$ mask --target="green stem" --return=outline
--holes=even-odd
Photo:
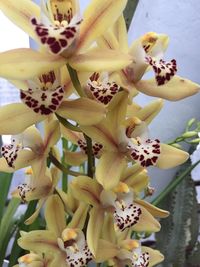
[[[92,142],[91,138],[84,134],[85,140],[86,138],[87,148],[88,163],[87,170],[87,174],[88,176],[93,178],[93,174],[95,161],[94,159],[92,146]]]
[[[68,149],[68,141],[64,138],[62,138],[62,148],[63,152],[62,159],[62,163],[67,169],[68,167],[69,166],[65,164],[65,151],[63,150]],[[62,175],[62,188],[64,192],[67,192],[68,186],[68,174],[67,174],[63,172]]]
[[[85,95],[84,91],[83,90],[79,80],[78,77],[76,70],[72,68],[69,64],[67,64],[67,68],[71,79],[73,85],[79,95],[79,96],[84,97]]]
[[[57,114],[56,115],[56,116],[61,124],[65,127],[73,131],[81,132],[81,129],[78,127],[72,124],[67,120]]]
[[[85,175],[82,173],[73,171],[67,168],[55,158],[53,154],[50,152],[49,154],[49,158],[54,165],[64,173],[67,174],[74,176]]]
[[[157,206],[170,192],[174,190],[183,179],[200,163],[200,160],[198,161],[194,164],[192,165],[188,168],[180,175],[167,186],[164,191],[157,196],[152,202],[153,205]]]

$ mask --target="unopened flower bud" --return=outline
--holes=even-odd
[[[197,119],[193,118],[189,120],[187,124],[188,129],[189,128],[193,125],[196,120]]]
[[[197,136],[197,132],[195,131],[189,131],[185,132],[183,135],[182,133],[182,137],[186,138],[190,138],[196,136]]]
[[[200,143],[200,138],[195,138],[197,139],[193,139],[192,141],[189,142],[192,144],[196,144]]]

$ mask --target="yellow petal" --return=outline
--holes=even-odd
[[[60,125],[60,129],[62,134],[66,139],[74,144],[76,144],[79,142],[77,141],[84,138],[84,137],[82,133],[77,132],[70,130],[62,125]]]
[[[53,195],[48,198],[46,205],[45,213],[45,217],[47,225],[47,229],[48,229],[53,232],[57,236],[55,237],[60,237],[62,232],[65,228],[66,227],[65,218],[64,206],[61,200],[58,195]]]
[[[12,22],[18,26],[23,30],[28,33],[31,38],[32,36],[33,40],[36,36],[36,35],[32,26],[31,22],[31,18],[34,17],[39,18],[40,16],[40,10],[39,6],[34,3],[35,2],[24,0],[20,0],[20,4],[16,1],[12,0],[2,1],[4,0],[0,1],[0,9]]]
[[[149,179],[148,172],[140,166],[138,165],[140,164],[135,164],[135,165],[131,167],[126,169],[122,176],[122,181],[132,188],[135,193],[138,193],[145,189],[148,185],[149,183]]]
[[[81,125],[90,125],[95,124],[99,122],[104,118],[105,114],[105,108],[102,104],[98,103],[97,102],[87,98],[80,98],[75,100],[69,101],[63,101],[59,108],[56,112],[62,117],[67,118],[75,121]]]
[[[115,188],[113,187],[117,186],[120,180],[122,172],[126,166],[126,161],[123,155],[113,152],[105,152],[100,159],[97,165],[96,170],[96,178],[98,182],[102,185],[105,190],[109,190]]]
[[[103,120],[102,122],[97,125],[91,126],[82,126],[80,127],[83,132],[90,137],[95,141],[99,143],[104,145],[106,148],[107,149],[111,151],[117,151],[117,142],[115,137],[115,133],[110,130],[108,126],[107,120]]]
[[[144,121],[148,124],[150,124],[150,123],[154,118],[160,111],[162,108],[164,104],[164,101],[161,99],[157,99],[144,107],[138,111],[135,115],[136,116],[142,121]]]
[[[56,253],[60,250],[57,244],[57,239],[55,234],[54,233],[54,232],[46,230],[36,230],[28,233],[23,234],[21,238],[18,239],[18,242],[19,246],[26,250],[29,250],[39,254],[43,253],[47,253],[51,252],[52,253]]]
[[[88,205],[84,203],[80,203],[79,207],[78,208],[74,214],[73,215],[71,222],[68,224],[68,228],[76,228],[83,229],[83,228],[85,224],[86,219],[88,212],[89,207]]]
[[[165,218],[169,216],[169,212],[165,210],[164,210],[152,205],[149,203],[143,200],[137,199],[136,198],[135,203],[136,203],[143,206],[146,209],[155,217],[161,218]]]
[[[176,148],[172,146],[165,144],[161,144],[161,153],[156,164],[157,167],[162,169],[166,169],[175,167],[181,164],[182,164],[188,159],[189,155],[188,153],[182,150]]]
[[[68,193],[66,193],[62,190],[58,188],[55,189],[58,191],[59,195],[62,200],[66,211],[70,214],[76,211],[79,205],[79,201],[76,199],[74,197],[70,191],[71,191],[70,185],[68,189]]]
[[[114,34],[111,30],[108,30],[108,31],[98,38],[97,41],[98,46],[102,48],[102,49],[106,49],[119,50],[119,44]]]
[[[96,261],[99,262],[103,262],[107,260],[111,259],[115,257],[119,251],[118,246],[114,244],[105,240],[101,239],[100,239],[98,243],[98,249],[96,255]]]
[[[132,97],[136,96],[138,93],[138,91],[137,91],[134,83],[130,81],[129,80],[124,70],[119,71],[114,72],[110,75],[110,79],[113,81],[114,81],[124,89],[127,90]]]
[[[102,233],[102,237],[103,239],[113,243],[117,242],[116,241],[116,235],[115,231],[114,226],[113,214],[107,213],[105,217],[104,222]]]
[[[149,247],[142,246],[142,252],[148,252],[150,257],[149,267],[155,266],[156,265],[164,260],[164,256],[157,250],[152,249]]]
[[[77,48],[78,50],[86,48],[98,37],[102,35],[117,19],[120,15],[125,7],[127,2],[126,0],[93,0],[87,8],[84,13],[84,18],[80,28],[80,36],[78,41]]]
[[[126,25],[123,15],[121,16],[120,16],[118,20],[116,22],[113,27],[113,31],[119,43],[120,49],[122,51],[126,53],[128,53],[128,37]]]
[[[40,199],[38,203],[37,207],[35,211],[25,222],[26,225],[28,225],[32,224],[39,215],[41,209],[44,204],[45,200],[46,199]]]
[[[98,243],[101,233],[103,224],[104,216],[104,211],[100,208],[98,208],[94,207],[90,212],[90,216],[88,225],[87,230],[87,240],[88,246],[93,255],[96,256],[97,249],[98,245]]]
[[[102,189],[102,187],[98,184],[96,180],[94,180],[87,176],[80,176],[75,178],[74,178],[71,183],[71,187],[74,197],[81,201],[83,201],[87,203],[93,205],[91,206],[96,206],[100,205],[100,196]]]
[[[46,124],[45,131],[44,142],[45,152],[47,152],[48,153],[51,147],[52,147],[59,141],[60,137],[60,131],[59,122],[56,120],[52,120]]]
[[[157,232],[159,231],[161,227],[158,221],[152,216],[150,212],[147,211],[144,207],[140,205],[141,206],[139,206],[142,212],[139,218],[139,220],[132,228],[133,231],[144,232]]]
[[[19,48],[21,49],[16,49],[0,53],[0,76],[4,78],[13,80],[17,79],[26,80],[34,77],[39,76],[44,73],[60,67],[66,63],[64,58],[58,56],[54,56],[47,54],[41,53],[28,48]]]
[[[14,104],[9,104],[0,108],[0,134],[5,134],[13,135],[18,134],[22,132],[28,127],[32,125],[45,119],[45,116],[36,113],[29,108],[25,105],[21,103],[12,103]]]
[[[93,49],[85,53],[76,55],[69,59],[69,62],[72,67],[77,70],[87,72],[94,71],[92,72],[108,71],[112,71],[119,70],[129,65],[132,61],[132,57],[117,50],[99,49]]]
[[[155,79],[146,80],[142,80],[140,81],[136,84],[136,88],[141,92],[148,95],[153,96],[159,97],[172,101],[177,101],[195,94],[199,92],[200,86],[197,84],[187,79],[178,76],[174,76],[170,81],[165,84],[161,86],[157,86]]]
[[[137,104],[133,102],[133,104],[132,102],[129,106],[128,104],[127,111],[127,117],[135,117],[137,113],[141,110],[141,106],[140,106]]]
[[[64,153],[65,155],[65,163],[72,166],[79,166],[87,160],[87,154],[86,156],[85,152],[81,151],[77,152],[71,152],[66,150]]]

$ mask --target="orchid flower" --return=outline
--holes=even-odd
[[[123,232],[128,229],[141,232],[143,231],[156,232],[160,230],[160,224],[153,216],[163,218],[169,216],[168,212],[157,208],[138,198],[131,187],[129,187],[127,183],[121,182],[112,190],[105,190],[97,181],[86,176],[81,176],[74,178],[70,185],[70,187],[75,198],[93,206],[90,212],[90,216],[87,233],[87,239],[89,247],[93,254],[96,255],[97,247],[97,242],[99,239],[102,232],[102,226],[106,218],[105,214],[112,214],[112,224],[116,232]],[[134,187],[136,191],[140,190],[136,182]],[[106,176],[107,180],[112,179],[112,177]],[[99,224],[95,224],[97,220]]]
[[[34,253],[30,253],[20,257],[18,260],[18,264],[13,267],[41,267],[50,266],[54,267],[51,265],[51,261],[48,259],[44,259],[46,258],[42,256]]]
[[[18,241],[19,245],[24,249],[32,251],[34,253],[44,253],[45,256],[49,256],[54,255],[54,266],[67,266],[71,267],[75,266],[79,267],[84,266],[92,259],[92,255],[88,248],[84,235],[81,229],[84,225],[87,213],[87,206],[83,205],[83,204],[79,206],[73,217],[72,221],[66,226],[66,221],[63,202],[61,200],[58,195],[53,195],[48,198],[46,205],[45,213],[45,217],[47,225],[47,230],[40,230],[32,231],[28,233],[22,233],[21,237]]]
[[[61,1],[55,0],[42,1],[41,10],[38,5],[28,0],[22,0],[20,7],[14,0],[10,0],[6,2],[0,0],[0,8],[8,18],[20,27],[32,37],[35,41],[39,43],[41,52],[37,52],[30,49],[18,49],[5,52],[0,54],[1,67],[0,74],[3,78],[14,80],[26,80],[58,68],[64,65],[68,62],[74,69],[85,71],[95,71],[119,69],[131,63],[131,57],[118,51],[111,52],[107,49],[100,50],[93,47],[89,49],[96,39],[109,27],[117,20],[126,5],[127,0],[106,0],[100,1],[96,0],[92,0],[81,18],[79,12],[78,1],[74,0],[65,0]]]
[[[142,167],[146,167],[153,165],[163,169],[173,167],[183,163],[188,157],[187,153],[165,144],[160,144],[159,139],[151,140],[148,136],[148,130],[147,125],[157,113],[160,109],[160,103],[154,105],[150,105],[136,112],[136,117],[128,118],[126,117],[127,111],[128,96],[126,92],[120,92],[115,96],[115,100],[112,101],[112,105],[109,105],[109,110],[105,118],[99,124],[91,126],[81,126],[82,131],[92,138],[92,140],[103,145],[103,152],[96,168],[96,177],[99,183],[107,190],[111,189],[117,185],[122,173],[126,166],[128,161],[135,161],[140,163]],[[108,174],[113,179],[106,180]]]
[[[103,118],[106,111],[103,105],[94,101],[84,97],[73,100],[63,98],[71,91],[69,84],[66,84],[66,70],[62,69],[55,71],[51,71],[33,79],[26,81],[24,89],[20,91],[20,96],[23,103],[13,103],[0,108],[0,119],[1,123],[0,130],[0,134],[17,134],[23,131],[31,125],[49,118],[55,112],[59,115],[85,125],[97,123]],[[13,128],[13,121],[17,125]],[[9,122],[9,117],[12,117],[12,121]]]
[[[163,261],[164,259],[163,255],[157,250],[152,249],[148,247],[142,246],[138,240],[128,239],[126,239],[122,241],[118,241],[118,244],[116,245],[110,242],[101,239],[99,242],[98,252],[97,256],[98,254],[97,260],[100,261],[104,258],[105,260],[106,256],[109,263],[109,266],[123,267],[127,266],[138,267],[151,267]],[[109,246],[111,251],[109,254]],[[114,256],[110,258],[108,258],[108,257],[110,256]]]
[[[169,41],[168,35],[160,34],[153,32],[149,32],[144,35],[133,42],[129,48],[128,44],[127,31],[123,16],[121,16],[112,28],[107,31],[103,36],[99,37],[98,43],[101,48],[115,49],[119,49],[133,57],[133,62],[128,66],[119,71],[112,73],[110,77],[121,86],[129,91],[133,95],[137,94],[138,91],[151,96],[155,96],[174,101],[196,94],[199,90],[199,85],[179,76],[175,75],[178,69],[176,60],[174,59],[167,61],[163,60],[164,53],[167,48]],[[141,80],[144,74],[150,70],[154,71],[155,78],[147,80]]]
[[[7,145],[2,145],[1,152],[2,156],[0,159],[0,170],[6,172],[13,172],[24,167],[31,166],[33,170],[34,175],[38,181],[42,180],[45,175],[46,167],[46,160],[48,156],[50,150],[58,141],[60,137],[60,131],[59,124],[57,120],[51,119],[53,120],[48,121],[45,130],[44,139],[42,139],[41,135],[38,129],[34,126],[29,127],[25,131],[18,135],[11,136],[11,143]]]

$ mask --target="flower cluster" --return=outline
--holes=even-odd
[[[7,79],[19,89],[21,102],[7,105],[0,108],[0,134],[11,135],[10,144],[4,144],[1,149],[0,171],[11,172],[27,167],[25,174],[25,181],[16,188],[12,194],[23,202],[38,200],[37,209],[25,223],[30,225],[38,216],[42,207],[45,212],[46,229],[40,229],[29,232],[22,232],[18,242],[20,247],[31,252],[18,259],[18,267],[45,266],[79,267],[85,266],[92,260],[98,263],[108,262],[109,266],[125,266],[142,267],[153,266],[162,261],[163,257],[159,251],[143,246],[133,233],[157,232],[161,228],[157,218],[168,217],[168,212],[152,205],[144,200],[143,192],[153,193],[147,168],[151,166],[163,169],[175,167],[187,161],[188,153],[174,147],[160,142],[159,137],[152,140],[147,127],[163,107],[163,99],[174,101],[190,96],[198,92],[199,85],[176,75],[178,68],[175,58],[169,61],[163,59],[168,43],[168,35],[150,32],[135,40],[129,48],[127,38],[127,32],[123,12],[128,0],[92,0],[82,15],[77,0],[41,0],[41,7],[29,0],[20,0],[20,4],[14,0],[0,1],[0,8],[6,16],[30,35],[38,44],[38,50],[26,49],[17,49],[0,53],[0,76]],[[139,92],[160,98],[143,107],[139,106],[133,99]],[[59,182],[61,175],[60,170],[75,176],[69,183],[66,191],[60,189]],[[61,157],[56,145],[61,138],[68,141],[76,149],[64,148],[64,156],[61,164]],[[80,166],[87,166],[88,172],[77,173],[70,168],[77,165],[81,171],[85,169]],[[141,79],[147,71],[153,71],[153,78],[149,80]],[[41,123],[44,134],[40,133],[35,124]]]

